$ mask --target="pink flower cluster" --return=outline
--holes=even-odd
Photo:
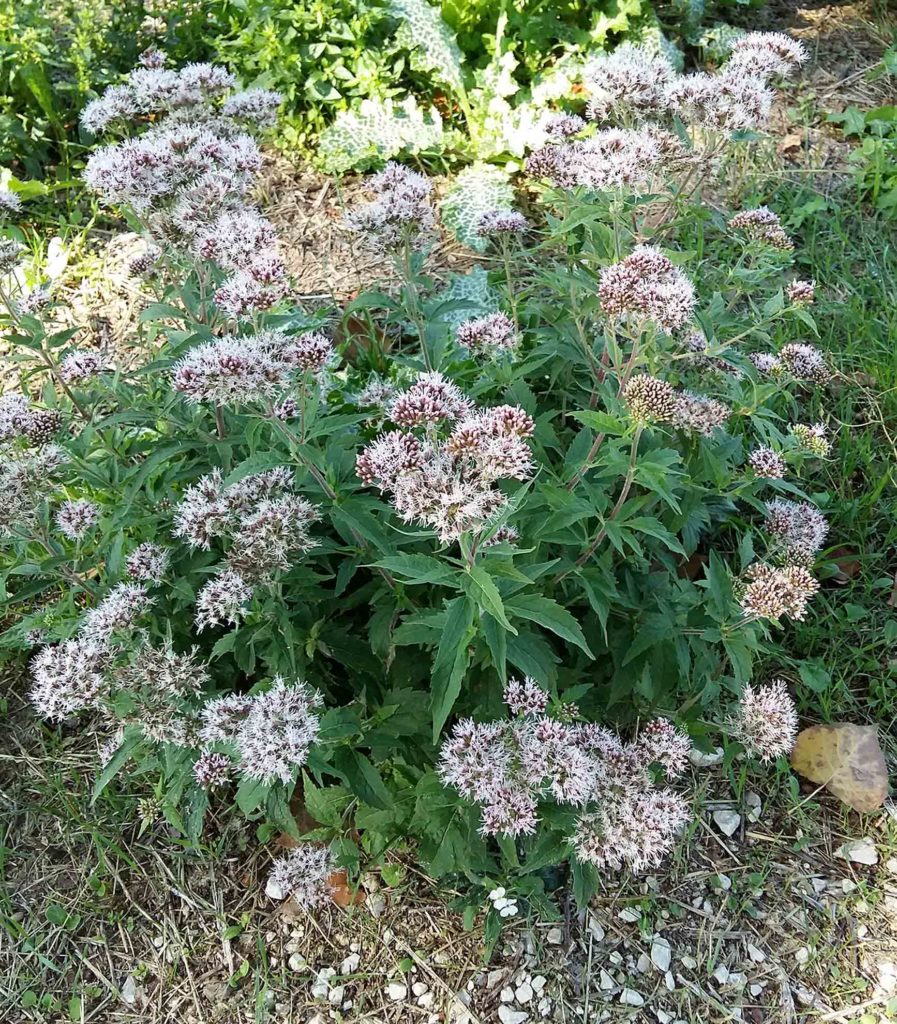
[[[675,117],[689,125],[727,132],[761,127],[768,119],[774,95],[769,83],[775,78],[788,77],[807,57],[802,44],[780,33],[748,33],[736,41],[730,57],[718,73],[677,74],[665,58],[647,48],[625,44],[612,52],[593,59],[585,68],[584,81],[590,97],[586,115],[597,121],[617,120],[624,123],[643,122],[669,122]]]
[[[661,169],[664,152],[664,148],[656,133],[646,129],[635,130],[607,128],[586,139],[566,138],[560,142],[544,146],[532,153],[526,161],[526,170],[533,177],[545,179],[561,189],[581,186],[593,191],[613,191],[649,187]]]
[[[480,410],[451,382],[438,373],[421,374],[411,388],[395,397],[389,407],[389,419],[406,429],[389,431],[380,435],[357,456],[356,471],[363,482],[391,495],[396,511],[405,522],[417,521],[436,530],[441,540],[447,543],[465,533],[479,531],[502,512],[509,498],[495,486],[500,479],[528,480],[534,468],[527,440],[535,430],[533,420],[521,409],[512,405]],[[411,432],[423,427],[423,437]]]
[[[733,735],[747,747],[748,752],[766,761],[788,754],[794,746],[797,733],[798,719],[795,705],[787,690],[787,685],[783,679],[775,679],[771,684],[754,689],[750,686],[746,687],[736,711],[730,722]]]
[[[578,859],[602,866],[639,870],[660,860],[690,816],[683,800],[670,790],[654,790],[650,768],[659,764],[669,778],[684,771],[690,746],[689,738],[664,719],[649,723],[634,742],[625,744],[613,733],[601,726],[564,723],[548,716],[549,695],[529,678],[508,683],[504,698],[514,718],[479,724],[469,719],[459,722],[441,749],[438,772],[444,783],[457,789],[461,796],[482,805],[482,834],[515,836],[535,833],[540,800],[578,808],[582,811],[570,840]]]
[[[221,539],[228,547],[225,563],[197,594],[197,625],[200,630],[224,624],[236,624],[243,616],[255,585],[268,585],[277,573],[287,570],[317,543],[309,534],[309,528],[319,517],[317,507],[294,493],[292,473],[285,466],[245,477],[231,485],[225,485],[220,471],[216,470],[188,488],[176,513],[173,533],[193,546],[209,549],[213,539]]]
[[[693,285],[668,257],[655,248],[643,245],[635,248],[632,253],[619,262],[603,269],[600,276],[599,293],[602,308],[608,316],[652,321],[666,331],[671,331],[685,326],[691,319],[696,299]]]
[[[431,201],[432,185],[428,178],[397,163],[388,162],[384,170],[366,180],[368,189],[375,196],[372,201],[351,211],[346,218],[346,226],[363,237],[368,244],[377,249],[395,250],[406,244],[419,248],[430,236],[436,223]]]
[[[111,87],[85,109],[81,121],[91,132],[143,118],[150,113],[163,115],[142,134],[98,149],[89,158],[84,177],[88,187],[107,203],[128,205],[144,220],[154,240],[149,250],[171,246],[215,262],[229,275],[214,295],[217,306],[231,319],[239,320],[275,306],[287,293],[287,274],[273,227],[249,203],[247,197],[254,177],[261,165],[261,152],[245,126],[263,127],[273,122],[280,96],[261,90],[252,90],[221,100],[235,82],[222,67],[192,64],[176,72],[156,65],[134,69],[125,84]]]

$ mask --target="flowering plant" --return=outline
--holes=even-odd
[[[73,331],[53,331],[53,297],[4,285],[8,335],[22,350],[21,388],[0,400],[6,647],[30,651],[36,712],[64,724],[91,715],[102,741],[99,789],[132,762],[161,775],[159,813],[195,837],[209,801],[230,798],[264,829],[298,830],[289,803],[298,793],[332,854],[294,856],[277,870],[273,889],[322,896],[331,855],[346,867],[410,842],[429,872],[481,881],[516,872],[515,893],[538,904],[545,885],[540,869],[569,859],[579,899],[587,898],[597,871],[655,865],[688,822],[687,801],[659,783],[682,773],[690,743],[729,695],[746,694],[731,733],[759,756],[778,756],[794,723],[763,727],[786,691],[749,690],[755,657],[791,619],[808,614],[827,525],[799,481],[830,448],[819,405],[832,371],[813,344],[812,283],[784,280],[794,245],[774,213],[762,207],[729,217],[700,201],[701,184],[724,167],[732,131],[761,125],[771,100],[770,81],[800,63],[801,48],[784,36],[746,36],[720,74],[680,76],[649,54],[628,48],[594,65],[587,121],[565,114],[529,161],[529,215],[488,210],[477,223],[493,254],[480,296],[429,274],[426,253],[437,224],[428,179],[394,164],[371,179],[372,202],[349,215],[347,228],[396,260],[398,293],[365,293],[340,311],[307,309],[294,301],[274,229],[249,198],[260,149],[253,135],[272,123],[279,97],[263,91],[236,92],[225,70],[202,64],[169,71],[158,53],[84,111],[94,131],[136,124],[139,130],[94,152],[86,171],[87,186],[144,223],[148,246],[134,267],[160,294],[143,315],[145,360],[134,365],[74,345]],[[5,271],[20,258],[14,243],[4,243]]]

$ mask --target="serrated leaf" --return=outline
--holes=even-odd
[[[474,605],[467,597],[459,597],[448,603],[448,612],[433,667],[431,700],[434,744],[436,742],[460,692],[461,683],[469,662],[468,644],[473,634],[473,621]]]
[[[519,595],[509,599],[505,604],[505,609],[509,615],[532,621],[583,650],[589,657],[593,656],[580,626],[572,614],[558,604],[554,599],[539,595]]]
[[[464,589],[475,603],[499,622],[505,629],[513,634],[517,632],[508,619],[505,610],[501,595],[490,575],[481,566],[472,566],[463,581]]]

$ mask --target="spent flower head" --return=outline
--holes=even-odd
[[[603,269],[600,276],[599,295],[602,308],[608,316],[653,321],[667,332],[686,326],[691,318],[695,302],[694,286],[671,260],[655,248],[641,245],[621,261]]]
[[[761,563],[756,563],[748,568],[741,601],[742,610],[748,619],[769,619],[777,621],[784,616],[800,621],[805,617],[808,601],[819,591],[819,583],[804,566],[790,565],[780,568]]]

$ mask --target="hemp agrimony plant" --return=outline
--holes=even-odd
[[[169,71],[157,52],[84,111],[86,129],[127,135],[98,148],[84,178],[100,200],[143,224],[147,249],[134,268],[158,294],[141,318],[138,365],[84,346],[74,331],[55,331],[53,296],[18,288],[16,243],[2,243],[4,326],[19,354],[20,388],[0,398],[4,647],[29,654],[35,712],[67,729],[91,717],[102,736],[97,789],[134,765],[159,777],[157,814],[195,838],[210,801],[234,803],[263,830],[297,830],[290,802],[300,797],[330,852],[310,847],[277,864],[268,891],[313,906],[326,896],[330,869],[409,849],[434,876],[461,875],[490,890],[496,877],[514,876],[514,895],[547,912],[543,867],[569,862],[577,899],[587,900],[598,872],[656,866],[690,819],[681,779],[691,741],[722,725],[753,754],[778,757],[795,729],[784,683],[752,689],[754,659],[777,633],[811,612],[828,525],[801,482],[829,452],[823,394],[833,371],[811,342],[813,283],[787,279],[794,245],[775,213],[763,207],[726,214],[699,198],[739,142],[731,133],[759,127],[773,97],[769,83],[801,62],[801,47],[784,36],[746,35],[718,75],[683,75],[632,47],[593,65],[586,116],[561,114],[546,146],[530,155],[520,193],[527,212],[487,211],[476,227],[489,244],[486,270],[447,282],[426,263],[438,220],[429,180],[395,164],[370,179],[371,203],[350,213],[347,228],[396,261],[399,291],[365,293],[342,309],[310,311],[294,300],[274,228],[252,202],[252,179],[261,162],[256,133],[272,124],[278,97],[257,90],[238,94],[224,69],[200,64]],[[720,709],[743,695],[741,710],[726,720]],[[17,217],[17,198],[4,196],[0,208]]]

